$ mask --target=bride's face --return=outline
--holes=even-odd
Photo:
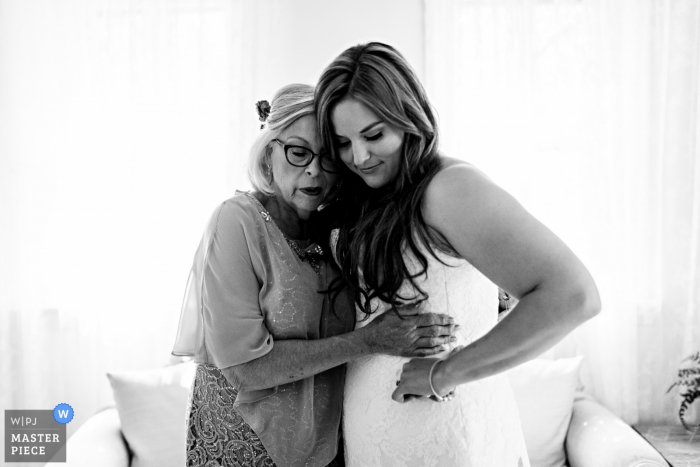
[[[352,98],[348,98],[337,104],[331,112],[331,121],[335,132],[336,148],[341,159],[350,170],[360,176],[369,187],[380,188],[392,182],[398,175],[401,161],[404,133],[385,122],[369,108],[361,102]]]

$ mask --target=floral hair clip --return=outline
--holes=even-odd
[[[262,123],[260,128],[263,129],[267,118],[269,115],[271,110],[271,106],[267,100],[261,100],[256,103],[256,109],[258,113],[259,119]]]

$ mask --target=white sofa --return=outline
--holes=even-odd
[[[552,364],[540,361],[522,369],[511,381],[518,404],[529,453],[533,466],[566,465],[573,467],[668,467],[662,456],[634,430],[617,416],[590,397],[572,386],[570,395],[559,399],[567,403],[567,397],[574,399],[564,406],[569,413],[558,421],[551,421],[554,415],[541,413],[557,405],[556,397],[567,391],[562,384],[573,379],[559,376],[558,382],[554,380]],[[118,408],[110,407],[97,413],[81,426],[69,440],[67,448],[68,466],[137,467],[152,465],[184,465],[184,410],[182,405],[186,406],[187,378],[173,377],[171,369],[166,368],[146,373],[144,388],[138,389],[139,376],[137,371],[127,375],[110,375]],[[563,423],[561,437],[553,441],[541,438],[552,427],[547,425]],[[173,392],[163,395],[155,391],[162,385],[176,385],[181,390],[173,400]],[[160,412],[173,410],[174,414],[169,421],[155,420]],[[125,395],[124,381],[131,389],[135,380],[137,391]],[[178,432],[175,437],[161,432],[165,429],[173,429],[173,424]],[[123,431],[120,414],[127,419],[128,429]],[[166,444],[149,453],[139,452],[151,449],[157,443]],[[559,451],[547,454],[535,451],[550,449]],[[138,401],[133,400],[133,394],[145,398]],[[132,406],[141,404],[138,409],[131,411]],[[155,411],[149,415],[144,410]],[[158,436],[148,431],[158,431]]]

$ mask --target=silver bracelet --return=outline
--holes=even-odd
[[[448,401],[453,399],[454,395],[454,391],[452,391],[446,395],[442,396],[438,395],[434,388],[432,381],[433,372],[437,364],[443,362],[443,360],[436,360],[432,365],[430,369],[429,376],[429,384],[432,392],[438,402],[443,402]]]

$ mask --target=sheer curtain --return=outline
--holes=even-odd
[[[4,409],[51,409],[61,401],[73,405],[77,419],[68,426],[69,434],[112,397],[105,373],[110,370],[160,367],[168,363],[188,271],[206,221],[217,204],[247,183],[242,169],[250,142],[258,127],[253,105],[259,95],[253,75],[254,57],[266,43],[261,25],[275,2],[212,0],[145,1],[41,0],[30,1],[0,1],[0,363],[0,406]]]
[[[217,204],[248,185],[243,168],[250,144],[260,128],[253,104],[291,81],[313,84],[325,66],[346,47],[375,38],[398,45],[417,66],[422,69],[422,0],[402,0],[402,21],[387,26],[385,18],[396,13],[394,0],[356,0],[331,3],[313,0],[0,0],[0,409],[50,409],[62,401],[74,406],[77,418],[67,426],[69,435],[112,398],[105,371],[153,368],[168,364],[187,276],[206,221]],[[4,441],[0,424],[0,450]]]
[[[124,368],[151,368],[167,363],[187,273],[204,225],[214,206],[246,183],[242,171],[246,151],[257,128],[251,104],[288,81],[309,82],[343,47],[375,37],[395,44],[418,64],[417,26],[387,25],[382,19],[396,7],[386,0],[377,19],[362,21],[365,4],[343,3],[341,11],[328,7],[320,32],[308,28],[302,38],[287,16],[301,10],[304,18],[325,9],[321,1],[237,0],[0,0],[0,405],[3,409],[50,408],[63,401],[77,409],[68,434],[112,397],[104,372]],[[605,311],[555,352],[587,354],[586,383],[594,393],[628,420],[674,420],[676,399],[663,395],[681,358],[700,347],[700,247],[699,81],[700,6],[692,0],[626,1],[448,1],[425,1],[425,78],[440,115],[446,153],[473,161],[572,246],[594,273],[603,294]],[[336,25],[338,15],[353,21]]]
[[[445,153],[473,162],[513,195],[532,213],[568,243],[590,269],[601,291],[604,311],[551,351],[550,356],[586,354],[583,382],[592,393],[629,422],[675,421],[678,401],[673,395],[664,395],[682,358],[700,347],[700,4],[692,0],[622,0],[614,3],[597,0],[450,0],[425,3],[426,84],[440,117]]]

